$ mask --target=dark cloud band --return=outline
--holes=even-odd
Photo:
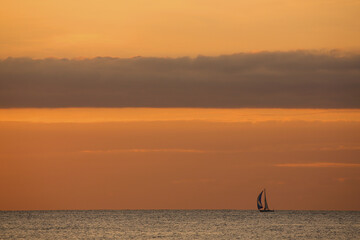
[[[342,55],[338,53],[325,53],[301,51],[294,52],[274,52],[246,53],[214,57],[180,58],[144,58],[140,57],[127,59],[113,58],[99,58],[79,60],[57,59],[36,60],[20,58],[10,58],[0,61],[0,108],[33,107],[195,107],[234,108],[241,107],[282,108],[360,108],[360,55],[355,54],[347,55]]]

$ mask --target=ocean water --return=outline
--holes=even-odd
[[[277,211],[273,213],[261,213],[257,211],[231,210],[107,210],[69,211],[0,211],[0,239],[7,239],[360,239],[360,211]]]

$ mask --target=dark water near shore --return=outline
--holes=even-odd
[[[0,211],[0,239],[152,239],[156,238],[163,239],[360,239],[360,211],[278,211],[274,213],[260,213],[256,211],[225,210],[108,210],[96,210],[92,211]]]

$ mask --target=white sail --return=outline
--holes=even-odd
[[[266,191],[264,188],[264,198],[265,208],[263,209],[268,210],[269,208],[267,202],[266,195]]]

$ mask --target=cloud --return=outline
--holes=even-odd
[[[312,168],[319,168],[338,167],[360,167],[360,164],[358,163],[338,163],[320,162],[315,162],[313,163],[290,163],[280,164],[276,164],[273,166],[280,167],[291,167]]]
[[[6,109],[0,109],[0,122],[21,122],[44,123],[101,123],[128,122],[159,122],[182,121],[222,122],[227,123],[246,123],[273,122],[277,121],[284,122],[296,122],[300,121],[317,122],[360,122],[360,109],[280,109],[258,108],[227,109],[201,108],[102,108],[25,108],[8,108]],[[329,146],[321,146],[323,151],[334,150],[360,150],[360,146],[338,145]],[[312,146],[318,148],[319,146]]]
[[[360,147],[356,146],[343,146],[345,145],[337,146],[324,147],[313,145],[289,144],[284,145],[284,144],[281,145],[277,144],[276,146],[272,145],[266,146],[248,146],[241,148],[239,145],[236,150],[226,150],[204,149],[194,149],[160,148],[152,148],[118,149],[112,149],[84,150],[80,151],[81,153],[92,154],[106,154],[129,153],[198,153],[249,153],[266,152],[277,153],[281,152],[302,151],[345,151],[347,150],[354,151],[360,150]],[[277,164],[276,167],[320,167],[343,166],[360,166],[360,164],[336,163],[292,163],[288,164]]]
[[[275,52],[243,53],[231,55],[212,57],[200,56],[196,58],[147,58],[139,57],[127,59],[113,58],[75,59],[47,59],[37,60],[22,58],[10,58],[0,61],[0,108],[39,107],[191,107],[235,108],[239,107],[284,108],[360,108],[360,55],[354,54],[345,54],[338,52],[321,52],[295,51],[293,52]]]
[[[114,149],[110,150],[84,150],[80,152],[83,153],[98,153],[102,154],[121,153],[169,153],[167,152],[174,153],[203,153],[207,152],[203,150],[191,149]]]

